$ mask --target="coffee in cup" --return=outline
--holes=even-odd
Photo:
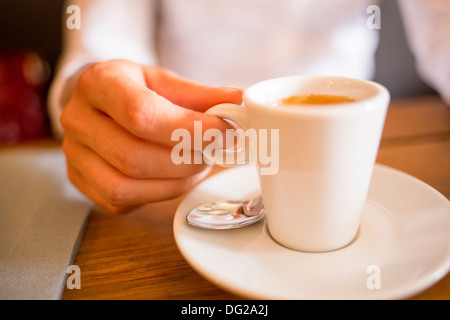
[[[354,99],[346,96],[333,95],[325,94],[307,94],[309,95],[301,96],[295,95],[280,99],[272,103],[275,106],[285,106],[306,105],[304,104],[311,105],[336,104],[352,102],[356,101]]]

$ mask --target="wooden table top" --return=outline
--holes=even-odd
[[[62,299],[232,299],[242,298],[225,291],[208,281],[191,268],[178,251],[174,238],[172,226],[174,214],[183,196],[174,200],[147,205],[126,215],[120,216],[110,214],[99,209],[94,209],[88,221],[78,253],[73,263],[81,268],[81,290],[70,290],[66,287],[63,293]],[[450,109],[436,96],[424,96],[393,101],[389,109],[377,162],[400,170],[416,177],[435,188],[445,196],[450,199]],[[450,273],[433,286],[411,299],[450,299]]]

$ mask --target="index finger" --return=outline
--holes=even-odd
[[[141,138],[158,143],[171,146],[177,144],[170,139],[175,129],[183,128],[189,131],[192,137],[194,133],[194,121],[201,121],[202,133],[211,128],[219,129],[223,132],[232,127],[228,122],[214,116],[184,108],[174,104],[165,98],[128,76],[120,74],[111,70],[104,70],[95,79],[85,75],[80,81],[85,82],[82,86],[92,106],[108,115],[118,123],[133,134]]]

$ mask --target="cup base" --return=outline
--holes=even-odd
[[[266,221],[265,224],[264,229],[266,233],[273,241],[287,249],[298,252],[311,253],[324,253],[331,252],[343,249],[351,245],[355,242],[356,242],[360,235],[360,229],[359,227],[355,235],[350,241],[345,244],[338,246],[335,248],[326,249],[322,250],[313,250],[299,249],[288,246],[281,243],[272,236]]]

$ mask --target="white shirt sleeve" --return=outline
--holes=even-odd
[[[404,22],[408,41],[412,51],[416,59],[417,69],[422,78],[426,82],[438,92],[446,103],[450,105],[450,38],[449,34],[450,30],[450,0],[398,0]]]
[[[156,60],[154,40],[154,28],[156,12],[156,1],[134,0],[132,4],[128,1],[118,0],[79,0],[75,1],[66,1],[64,7],[63,22],[63,49],[50,90],[48,100],[49,115],[51,120],[53,132],[56,137],[61,137],[63,130],[59,121],[59,117],[77,78],[84,66],[97,62],[113,59],[126,59],[145,64],[155,64]],[[69,29],[66,24],[66,20],[75,12],[65,12],[70,5],[75,5],[79,7],[80,29]]]

